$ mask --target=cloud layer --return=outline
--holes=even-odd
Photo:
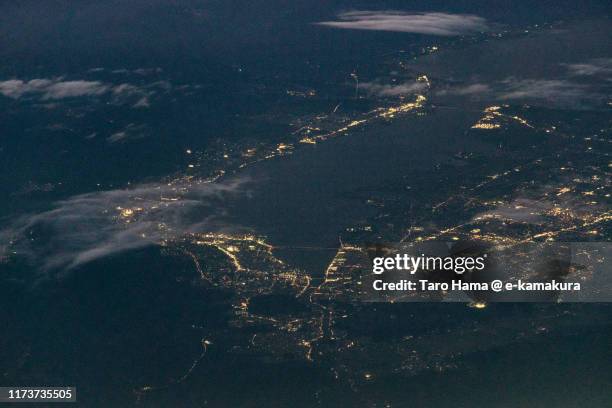
[[[223,182],[196,182],[184,180],[167,184],[146,184],[131,189],[97,192],[79,195],[57,203],[52,210],[19,218],[0,231],[0,259],[10,251],[14,251],[28,257],[44,270],[59,268],[71,268],[98,258],[128,250],[143,247],[192,232],[215,232],[229,229],[228,225],[220,221],[224,215],[224,202],[230,196],[246,194],[246,178]]]
[[[476,83],[455,86],[439,90],[435,93],[440,96],[449,95],[467,96],[478,99],[525,103],[537,106],[582,110],[589,109],[600,109],[605,106],[609,100],[610,82],[607,77],[608,72],[605,64],[599,64],[586,63],[567,65],[570,74],[563,77],[554,79],[509,77],[502,80],[489,83]],[[583,78],[575,78],[578,77],[597,77],[590,80]],[[595,78],[599,82],[592,82]]]
[[[512,99],[517,100],[524,99],[543,99],[558,100],[562,99],[575,100],[583,97],[586,93],[586,87],[582,85],[572,83],[568,81],[564,80],[530,79],[520,79],[510,78],[503,81],[504,88],[498,97],[501,99]]]
[[[496,96],[498,100],[509,101],[518,101],[541,106],[583,110],[584,109],[596,109],[604,107],[608,98],[602,88],[576,82],[566,79],[527,79],[507,78],[498,84]]]
[[[427,83],[421,82],[416,82],[397,84],[384,84],[376,82],[359,83],[359,89],[364,89],[367,93],[378,96],[397,96],[408,95],[426,90],[428,87]]]
[[[139,85],[124,83],[115,84],[106,82],[85,80],[66,80],[60,78],[40,78],[28,80],[12,79],[0,81],[0,95],[17,100],[23,99],[41,101],[54,101],[82,97],[107,97],[110,102],[117,105],[131,105],[135,108],[146,108],[150,106],[152,97],[159,93],[169,92],[173,87],[168,81],[160,81]]]
[[[352,11],[338,14],[339,21],[323,21],[315,24],[336,28],[346,29],[404,32],[442,36],[455,36],[484,31],[488,29],[485,18],[473,15],[441,13],[437,12],[425,13],[408,13],[396,11]]]
[[[12,79],[0,82],[0,94],[13,99],[18,99],[24,96],[36,95],[39,96],[44,100],[49,100],[85,96],[100,95],[109,91],[110,87],[107,85],[97,81],[87,81],[83,80],[67,81],[63,81],[59,79],[34,79],[27,81],[16,79]]]
[[[571,73],[576,76],[596,76],[600,75],[604,76],[608,76],[612,74],[612,58],[605,59],[595,59],[585,63],[565,64],[565,65],[570,72]]]

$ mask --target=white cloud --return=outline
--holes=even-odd
[[[128,135],[126,131],[122,131],[114,133],[106,139],[111,143],[114,143],[124,139],[128,137]]]
[[[143,137],[144,132],[146,127],[143,125],[139,125],[134,123],[130,123],[124,128],[110,135],[106,140],[110,143],[114,143],[124,141],[129,138],[129,139],[133,139]]]
[[[0,82],[0,93],[8,98],[18,99],[24,96],[33,95],[38,96],[44,100],[97,95],[101,95],[109,90],[109,86],[97,81],[87,81],[83,80],[69,81],[63,81],[60,79],[34,79],[27,81],[13,79]]]
[[[540,99],[567,98],[578,98],[585,94],[585,86],[562,80],[534,79],[520,79],[510,78],[501,82],[506,86],[504,91],[498,96],[502,99],[527,99],[531,98]]]
[[[436,91],[436,95],[442,96],[451,95],[467,96],[479,98],[482,97],[490,97],[492,90],[490,85],[481,83],[475,83],[467,85],[452,86],[448,88]]]
[[[133,106],[135,108],[146,108],[150,107],[150,101],[148,97],[146,96],[144,96],[138,100]]]
[[[475,83],[467,86],[454,88],[447,92],[452,93],[458,95],[480,95],[489,93],[491,90],[489,85],[480,83]]]
[[[43,99],[59,99],[84,96],[100,95],[108,91],[108,87],[109,86],[97,81],[90,81],[79,80],[75,81],[62,81],[54,83],[47,87],[43,92]]]
[[[417,82],[397,84],[383,84],[376,82],[367,82],[359,84],[359,88],[365,90],[367,93],[379,96],[396,96],[409,95],[415,93],[421,92],[429,86],[423,82]]]
[[[353,11],[338,14],[339,21],[323,21],[315,24],[336,28],[346,29],[404,32],[444,36],[454,36],[486,31],[488,27],[484,18],[475,15],[442,13],[438,12],[422,13],[409,13],[397,11]]]
[[[612,57],[607,59],[595,59],[587,63],[564,64],[570,72],[572,74],[578,76],[586,76],[603,75],[607,75],[612,74]]]
[[[501,100],[514,100],[536,105],[536,104],[563,108],[580,109],[587,109],[596,107],[601,105],[607,100],[606,96],[598,91],[593,89],[589,86],[577,83],[564,79],[523,79],[509,78],[503,81],[502,80],[496,97]]]
[[[159,92],[168,92],[173,89],[172,85],[166,81],[160,81],[141,86],[123,83],[117,85],[98,81],[78,80],[67,81],[62,78],[53,78],[49,79],[34,79],[26,81],[19,79],[0,81],[0,94],[12,99],[33,98],[44,101],[57,100],[80,97],[110,96],[112,103],[120,105],[129,104],[136,108],[145,108],[150,106],[152,96]]]
[[[7,255],[9,250],[28,257],[42,269],[61,268],[71,268],[98,258],[128,250],[159,243],[163,239],[171,239],[192,232],[214,232],[228,230],[229,226],[221,221],[224,214],[224,201],[231,195],[244,194],[248,180],[239,178],[230,181],[213,182],[182,180],[167,184],[145,184],[130,189],[95,192],[75,196],[59,202],[51,210],[19,218],[0,230],[0,258]],[[123,217],[125,208],[130,210],[129,217]]]
[[[41,79],[36,79],[26,82],[16,79],[12,79],[0,82],[0,93],[5,96],[15,99],[19,98],[23,95],[27,93],[38,92],[49,85],[52,81]]]
[[[436,92],[437,96],[456,95],[478,97],[484,99],[503,101],[511,101],[530,104],[536,106],[543,106],[568,109],[586,109],[599,108],[607,101],[607,97],[600,89],[596,89],[589,85],[576,82],[568,78],[551,79],[518,78],[510,77],[490,84],[478,83],[450,87]]]

